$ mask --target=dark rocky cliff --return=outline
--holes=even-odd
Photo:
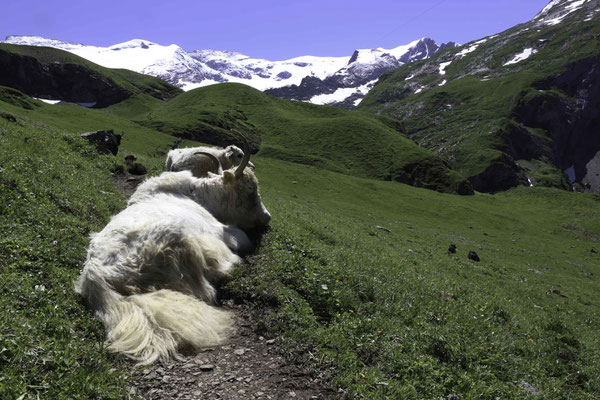
[[[514,112],[516,118],[528,126],[546,130],[551,138],[551,155],[553,163],[564,171],[572,167],[573,181],[600,193],[600,187],[595,187],[595,182],[587,182],[599,171],[588,171],[590,161],[596,158],[600,148],[600,56],[580,60],[568,65],[565,72],[557,75],[551,76],[534,84],[537,93],[522,98]]]
[[[77,103],[95,103],[95,107],[104,107],[121,101],[129,97],[131,93],[117,84],[109,78],[78,64],[48,63],[42,63],[35,58],[10,52],[0,49],[0,85],[14,88],[34,97],[60,100]]]

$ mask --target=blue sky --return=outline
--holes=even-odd
[[[144,39],[164,45],[177,44],[187,50],[210,49],[237,51],[253,57],[280,60],[304,55],[327,56],[350,56],[355,48],[395,47],[423,37],[430,37],[439,42],[455,41],[463,43],[496,33],[529,20],[547,4],[549,0],[350,0],[343,1],[315,0],[288,1],[284,0],[225,1],[183,0],[158,1],[118,0],[89,1],[41,0],[0,0],[0,40],[9,35],[34,35],[98,46],[107,46],[133,39]]]

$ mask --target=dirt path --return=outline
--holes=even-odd
[[[130,391],[131,395],[136,393],[146,399],[312,399],[326,399],[339,398],[340,394],[327,388],[321,377],[312,377],[299,367],[286,361],[281,350],[274,339],[268,340],[256,333],[255,313],[247,306],[234,304],[232,300],[228,300],[222,307],[236,313],[236,332],[227,344],[219,347],[208,349],[179,361],[136,368],[134,372],[134,385]]]

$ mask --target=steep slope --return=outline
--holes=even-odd
[[[159,79],[130,71],[105,68],[65,51],[44,47],[25,46],[5,44],[0,43],[0,85],[14,88],[34,97],[78,103],[101,108],[121,101],[135,94],[141,93],[160,99],[168,99],[178,94],[181,90]]]
[[[455,47],[453,42],[439,45],[427,37],[389,50],[380,48],[356,50],[351,57],[322,57],[304,56],[282,61],[272,61],[254,58],[232,51],[199,50],[188,52],[174,44],[167,46],[137,39],[107,47],[98,47],[32,36],[8,36],[4,42],[12,44],[52,47],[68,51],[108,68],[126,68],[141,73],[158,77],[186,90],[222,82],[234,82],[243,83],[260,90],[273,89],[272,95],[284,98],[308,101],[317,104],[333,104],[351,108],[361,99],[382,73],[409,62],[426,58],[447,47]]]
[[[523,184],[554,186],[570,189],[571,183],[583,190],[600,192],[600,184],[597,177],[599,161],[600,141],[598,134],[600,95],[600,47],[598,43],[600,28],[598,0],[554,0],[530,22],[500,33],[439,54],[431,59],[407,65],[385,75],[359,106],[361,110],[387,115],[404,121],[409,137],[441,156],[472,182],[476,190],[492,192]]]
[[[462,177],[453,171],[438,157],[403,136],[400,123],[393,120],[335,108],[277,99],[242,84],[227,83],[196,89],[185,93],[161,105],[138,123],[177,136],[220,145],[239,140],[228,131],[233,127],[247,133],[254,150],[258,149],[257,143],[261,142],[260,151],[261,155],[325,168],[358,176],[373,177],[385,180],[392,180],[441,191],[464,194],[472,193],[470,186]]]

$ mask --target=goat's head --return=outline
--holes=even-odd
[[[232,129],[232,131],[238,134],[242,140],[244,148],[244,151],[238,147],[234,145],[230,145],[226,147],[224,155],[226,160],[222,165],[226,163],[230,165],[223,165],[227,169],[236,166],[240,165],[246,153],[250,152],[248,143],[246,139],[239,131]],[[252,162],[248,162],[248,166],[253,169],[256,168]]]
[[[221,179],[227,194],[226,204],[228,206],[220,220],[225,223],[229,223],[244,229],[262,228],[268,225],[271,218],[270,214],[262,202],[258,187],[258,181],[252,170],[247,168],[238,173],[239,166],[236,170],[232,169],[224,171]]]
[[[238,166],[241,162],[244,156],[244,152],[238,147],[234,145],[228,145],[224,150],[224,162],[226,168],[230,168],[234,166]]]
[[[270,214],[262,202],[258,189],[258,181],[252,170],[254,166],[250,162],[250,151],[247,141],[243,135],[240,135],[244,146],[244,151],[239,150],[243,156],[235,169],[225,170],[221,176],[221,180],[226,192],[226,201],[224,202],[227,206],[217,218],[223,222],[233,224],[244,229],[261,228],[267,226],[271,218]]]

